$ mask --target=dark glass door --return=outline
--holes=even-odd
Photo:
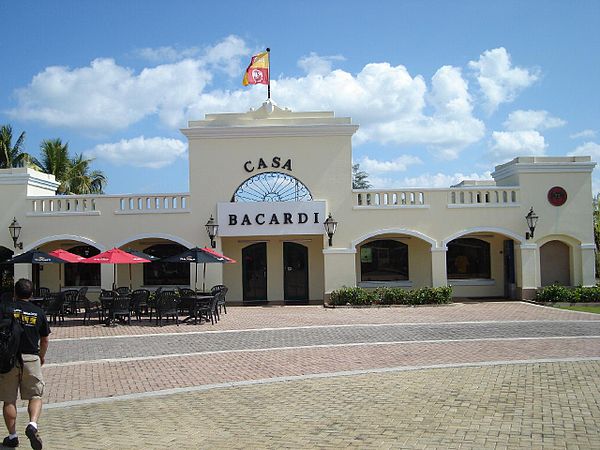
[[[256,243],[242,249],[243,292],[243,299],[244,303],[263,303],[267,302],[267,266],[266,243]]]
[[[289,304],[294,303],[294,304],[307,303],[309,298],[308,291],[308,248],[300,244],[289,242],[284,242],[283,247],[284,273],[284,297],[285,303]]]

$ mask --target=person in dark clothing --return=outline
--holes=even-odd
[[[45,385],[42,375],[41,367],[44,363],[49,341],[50,330],[47,319],[42,309],[28,301],[32,295],[33,290],[32,281],[25,279],[20,279],[15,284],[15,300],[9,307],[13,314],[20,322],[23,328],[20,343],[22,362],[18,363],[10,372],[0,375],[0,398],[3,402],[3,414],[5,423],[9,433],[2,443],[4,447],[14,448],[20,444],[16,430],[17,409],[16,404],[19,390],[22,400],[28,400],[28,412],[30,421],[26,428],[25,433],[29,440],[33,449],[42,450],[42,441],[39,434],[37,422],[42,411],[42,397]]]

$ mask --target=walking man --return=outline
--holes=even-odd
[[[9,307],[13,312],[15,318],[21,322],[23,329],[20,339],[20,351],[22,358],[22,362],[18,362],[8,373],[0,374],[0,398],[3,402],[3,416],[9,434],[3,441],[3,446],[11,448],[19,447],[19,440],[16,428],[17,410],[16,403],[19,390],[22,400],[28,400],[28,412],[30,421],[25,430],[25,434],[29,438],[32,448],[36,450],[42,450],[42,441],[38,432],[38,421],[42,408],[42,397],[45,385],[42,375],[41,367],[44,363],[46,352],[48,347],[50,330],[45,314],[41,308],[29,302],[33,291],[32,281],[25,279],[20,279],[15,284],[15,301]]]

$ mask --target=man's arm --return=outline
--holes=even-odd
[[[49,338],[50,337],[46,336],[40,338],[40,355],[39,353],[41,365],[44,365],[45,359],[45,357],[47,350],[49,342]]]

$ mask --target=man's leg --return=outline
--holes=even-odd
[[[7,430],[12,435],[16,433],[16,425],[17,411],[16,402],[6,402],[6,400],[3,404],[3,415]]]
[[[37,424],[39,416],[40,416],[42,408],[42,399],[40,398],[34,398],[30,400],[29,401],[28,406],[28,410],[30,421],[31,422],[33,422]],[[16,409],[15,411],[15,417],[16,415]]]

